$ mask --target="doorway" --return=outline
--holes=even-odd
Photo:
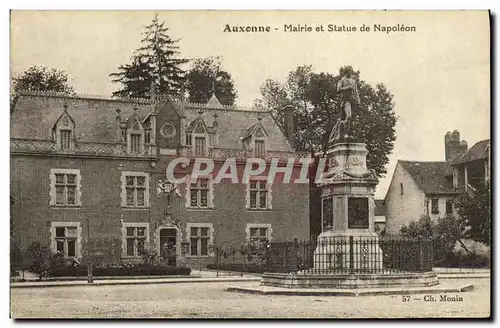
[[[164,263],[169,266],[176,266],[177,250],[177,230],[172,228],[164,228],[160,230],[160,256],[164,259]]]

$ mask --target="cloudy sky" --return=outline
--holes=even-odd
[[[170,29],[170,37],[181,39],[179,45],[183,56],[187,58],[222,56],[224,68],[232,74],[239,94],[238,105],[249,106],[260,96],[259,89],[266,78],[284,80],[289,72],[300,65],[312,64],[315,71],[336,73],[340,66],[349,64],[361,71],[362,79],[371,84],[384,83],[394,95],[396,113],[399,118],[396,128],[397,138],[386,178],[378,186],[376,196],[383,199],[398,159],[429,161],[444,160],[444,134],[457,128],[470,147],[479,140],[490,138],[489,20],[487,11],[479,12],[348,12],[312,11],[308,12],[264,11],[245,12],[185,11],[157,12]],[[132,53],[139,45],[144,26],[150,23],[155,13],[148,11],[21,11],[11,15],[11,72],[16,75],[32,65],[44,65],[65,70],[78,93],[110,95],[116,88],[109,76],[121,64],[128,63]],[[271,33],[223,33],[226,24],[233,26],[270,26]],[[416,32],[381,33],[373,31],[373,24],[415,26]],[[316,26],[324,25],[324,32],[283,32],[284,24]],[[356,26],[358,32],[327,32],[328,24]],[[363,24],[371,28],[370,32],[358,31]]]

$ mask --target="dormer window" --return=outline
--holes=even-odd
[[[199,157],[207,156],[208,152],[209,133],[205,124],[202,118],[199,117],[189,124],[186,134],[186,145],[191,147],[193,155]]]
[[[195,139],[195,146],[194,150],[195,156],[205,156],[206,154],[206,137],[200,136],[196,136]]]
[[[138,117],[137,112],[135,112],[129,119],[127,123],[127,152],[130,154],[143,154],[144,152],[145,134],[145,130],[141,122]]]
[[[267,133],[264,128],[261,122],[261,118],[259,116],[258,121],[259,122],[247,129],[246,136],[244,137],[245,143],[245,147],[252,150],[252,157],[262,158],[266,157],[266,149]]]
[[[71,149],[71,137],[72,131],[70,130],[64,130],[62,129],[58,132],[60,133],[59,144],[61,150],[67,150]]]
[[[266,156],[265,147],[265,140],[259,139],[255,140],[254,141],[254,157],[256,157],[261,158]]]
[[[133,133],[134,134],[130,134],[130,153],[137,154],[141,153],[141,134],[137,134]]]
[[[67,110],[68,106],[64,104],[64,110],[60,117],[58,118],[53,127],[53,134],[58,150],[65,151],[74,149],[74,139],[75,123],[70,115]]]

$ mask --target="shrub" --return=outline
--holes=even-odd
[[[148,265],[159,265],[160,261],[160,260],[156,251],[154,248],[146,248],[148,249],[144,249],[144,252],[142,256],[142,263]]]
[[[263,273],[268,270],[266,270],[266,265],[247,264],[237,263],[227,263],[223,264],[219,264],[219,270],[226,271],[244,272],[251,273]],[[217,270],[217,265],[215,264],[208,264],[205,268],[212,270]]]
[[[53,264],[52,253],[48,247],[42,246],[40,242],[33,242],[28,248],[28,252],[30,260],[30,264],[29,271],[35,273],[39,276],[40,280],[49,274],[52,264]]]
[[[95,266],[92,271],[94,277],[115,276],[147,276],[170,275],[188,275],[191,273],[191,269],[186,267],[182,267],[160,266],[148,264],[139,264],[141,265],[117,266]],[[87,276],[87,269],[84,265],[79,267],[61,267],[51,270],[50,276],[55,277],[72,277]]]

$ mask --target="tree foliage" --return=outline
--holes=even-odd
[[[119,66],[117,72],[109,74],[113,78],[112,82],[121,84],[121,89],[113,92],[113,96],[126,97],[149,98],[152,84],[153,82],[156,92],[162,94],[168,94],[173,96],[177,96],[181,94],[185,80],[185,72],[180,66],[188,61],[177,57],[180,53],[179,51],[178,40],[172,39],[167,33],[169,29],[165,26],[165,22],[160,22],[156,14],[150,25],[146,26],[141,42],[142,46],[135,51],[131,59],[131,63]]]
[[[463,190],[460,194],[454,201],[454,207],[460,219],[459,224],[464,233],[464,238],[469,238],[475,241],[490,245],[491,241],[491,190],[489,180],[488,182],[478,184],[475,189]]]
[[[74,94],[74,87],[68,84],[68,76],[66,72],[62,70],[54,68],[48,68],[44,66],[39,66],[35,65],[30,67],[18,76],[13,78],[13,92],[17,93],[24,90],[31,90],[43,92],[50,92],[68,94]]]
[[[187,75],[187,81],[186,88],[189,96],[188,101],[196,103],[206,103],[214,91],[221,104],[226,105],[233,105],[237,96],[234,83],[230,73],[222,69],[222,66],[220,57],[209,57],[202,59],[198,59],[194,61],[193,66]]]
[[[261,99],[255,100],[255,106],[260,109],[271,111],[279,125],[283,126],[284,113],[282,109],[287,105],[292,105],[296,108],[294,114],[295,124],[294,140],[296,149],[313,153],[325,152],[327,148],[329,135],[340,114],[340,97],[336,90],[336,86],[341,76],[325,72],[317,73],[313,72],[312,66],[301,66],[290,72],[284,83],[271,79],[266,80],[261,87]],[[369,152],[367,159],[367,165],[380,177],[386,173],[386,166],[389,161],[388,157],[394,148],[396,117],[394,111],[393,95],[382,83],[373,87],[360,79],[360,72],[356,71],[353,77],[357,82],[361,103],[353,113],[352,135],[356,139],[365,143]]]

